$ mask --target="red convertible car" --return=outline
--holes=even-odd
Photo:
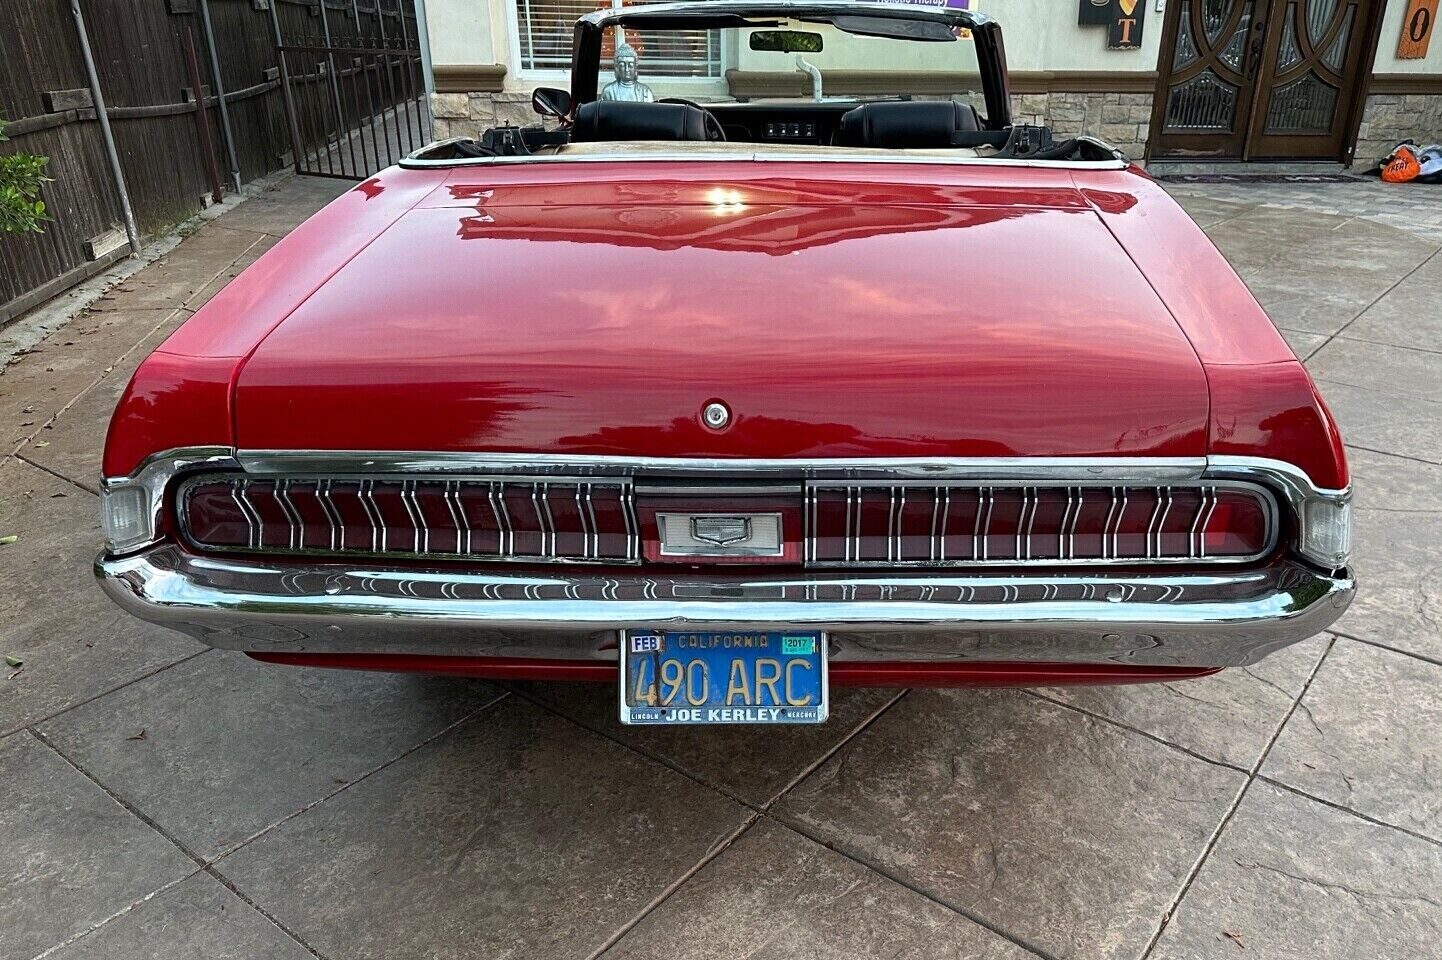
[[[1349,478],[1339,432],[1302,365],[1208,238],[1151,178],[1106,144],[1012,121],[1001,30],[982,14],[917,3],[713,1],[603,10],[577,22],[571,88],[536,91],[537,125],[435,143],[347,193],[285,238],[196,314],[139,367],[112,420],[104,457],[104,546],[96,570],[107,593],[136,616],[272,663],[492,676],[617,681],[621,719],[635,723],[820,722],[831,685],[1108,683],[1181,679],[1249,663],[1328,627],[1351,600]],[[876,44],[907,44],[950,63],[960,89],[951,99],[827,96],[827,67],[865,61]],[[682,51],[745,48],[785,97],[658,100],[647,82],[648,57],[672,72]]]

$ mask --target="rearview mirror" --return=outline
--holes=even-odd
[[[822,33],[784,30],[758,30],[751,33],[749,37],[749,48],[754,51],[793,53],[818,53],[823,50],[824,40]]]
[[[570,115],[572,107],[572,100],[568,91],[556,88],[537,87],[532,93],[532,107],[537,114],[558,119],[564,119]]]

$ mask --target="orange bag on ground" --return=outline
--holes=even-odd
[[[1399,145],[1383,163],[1381,177],[1384,181],[1396,183],[1408,182],[1417,178],[1421,171],[1421,166],[1413,145],[1404,143]]]

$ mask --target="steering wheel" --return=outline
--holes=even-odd
[[[713,142],[726,142],[727,138],[723,127],[717,117],[704,107],[697,103],[688,99],[676,97],[665,97],[656,102],[670,104],[679,104],[693,107],[701,111],[704,115],[709,139]]]

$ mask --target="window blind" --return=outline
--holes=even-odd
[[[599,9],[622,5],[621,0],[515,0],[522,70],[569,70],[571,65],[574,22],[580,17]],[[719,30],[681,30],[649,31],[627,30],[624,40],[638,51],[641,80],[651,77],[694,77],[715,78],[721,75]],[[608,35],[603,46],[602,70],[609,73],[616,37]]]

